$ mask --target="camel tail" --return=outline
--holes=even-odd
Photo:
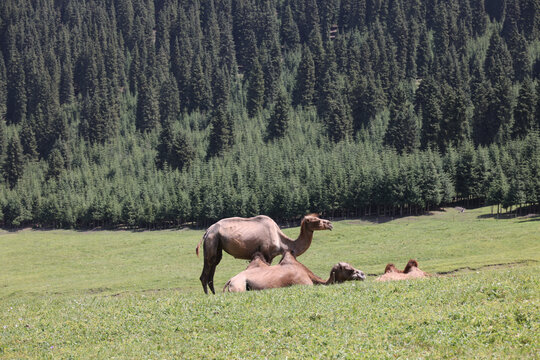
[[[198,258],[199,256],[199,251],[201,243],[205,240],[206,240],[208,232],[205,232],[205,233],[201,239],[198,243],[196,249],[196,254]]]

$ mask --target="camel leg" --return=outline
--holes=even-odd
[[[218,245],[214,260],[210,269],[210,271],[208,285],[213,294],[215,294],[214,286],[214,282],[213,282],[215,271],[217,266],[220,262],[222,258],[222,248],[221,243],[218,243]]]
[[[215,270],[218,248],[218,241],[216,241],[215,237],[210,235],[205,239],[203,243],[204,259],[204,264],[200,279],[204,292],[208,294],[207,286],[213,281],[213,275],[212,268]],[[209,286],[213,292],[213,284]],[[221,250],[219,252],[221,255]]]

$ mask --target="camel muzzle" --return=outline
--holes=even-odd
[[[353,276],[352,278],[355,280],[357,280],[361,281],[365,280],[366,276],[365,275],[362,271],[357,271]]]

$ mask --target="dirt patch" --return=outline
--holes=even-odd
[[[475,267],[463,267],[448,271],[434,273],[439,276],[452,275],[458,273],[474,271],[492,269],[496,269],[509,268],[527,264],[530,263],[536,263],[536,260],[524,260],[520,261],[507,263],[491,264]]]

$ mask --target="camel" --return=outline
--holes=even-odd
[[[347,263],[341,262],[335,265],[331,270],[329,280],[325,280],[317,276],[297,260],[291,252],[287,250],[278,265],[271,266],[266,263],[263,256],[257,253],[252,261],[246,269],[229,280],[224,287],[223,292],[241,292],[253,290],[262,290],[266,289],[286,287],[294,285],[328,285],[336,283],[342,283],[349,280],[365,280],[365,274],[361,271],[356,269]]]
[[[271,264],[273,258],[288,251],[293,252],[295,256],[300,256],[310,247],[313,237],[313,232],[317,230],[333,230],[332,222],[320,218],[314,214],[309,214],[302,219],[300,234],[297,239],[293,240],[284,234],[273,220],[267,216],[261,215],[250,218],[244,218],[236,217],[223,219],[209,227],[203,237],[199,242],[196,248],[196,253],[199,257],[199,248],[203,242],[204,256],[204,266],[200,278],[204,292],[208,294],[207,285],[215,295],[213,280],[216,268],[222,258],[222,249],[236,258],[251,260],[256,252],[260,252],[267,263]]]
[[[397,269],[393,263],[388,263],[385,269],[385,273],[377,278],[376,281],[383,281],[404,280],[420,278],[424,278],[429,276],[431,276],[418,268],[418,263],[416,260],[410,259],[403,271]]]

